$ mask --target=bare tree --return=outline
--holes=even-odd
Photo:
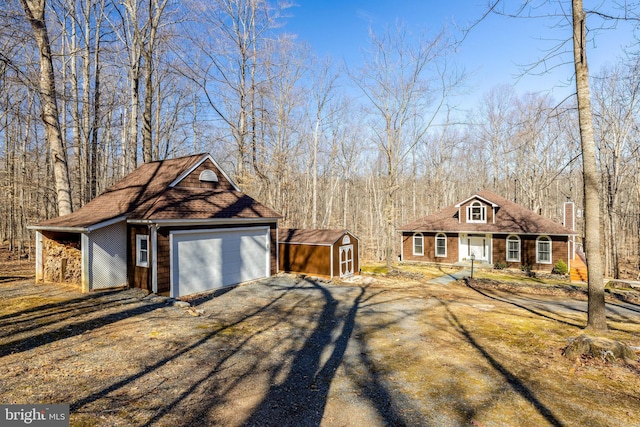
[[[250,173],[247,167],[253,165],[255,174],[260,174],[260,170],[255,169],[259,165],[252,160],[257,153],[255,127],[256,115],[261,111],[256,96],[264,71],[261,63],[269,34],[278,25],[279,9],[272,6],[267,0],[216,0],[209,3],[195,0],[188,3],[193,16],[191,25],[187,30],[191,44],[182,57],[183,63],[182,72],[200,86],[211,110],[224,124],[231,133],[236,147],[235,172],[237,182],[242,186]]]
[[[332,98],[334,86],[338,75],[331,71],[331,61],[327,61],[321,64],[316,76],[313,91],[313,96],[315,107],[315,122],[313,135],[312,158],[312,181],[313,179],[312,190],[313,194],[312,201],[312,227],[317,228],[318,192],[318,185],[317,181],[318,175],[318,151],[321,128],[324,117],[324,111],[328,101]]]
[[[144,74],[145,90],[143,116],[142,139],[142,146],[143,162],[149,162],[153,160],[153,140],[152,127],[153,107],[155,87],[154,83],[155,69],[155,53],[158,42],[158,33],[162,17],[168,0],[149,0],[148,7],[148,21],[146,25],[146,36],[144,40],[143,54],[144,60]]]
[[[619,66],[614,68],[607,68],[594,79],[594,117],[596,138],[603,186],[606,226],[604,235],[606,243],[605,270],[615,278],[620,278],[620,246],[624,240],[620,238],[620,228],[625,209],[623,205],[630,195],[623,192],[632,184],[631,170],[633,159],[637,154],[638,146],[634,143],[638,137],[638,114],[640,110],[640,84],[635,67]],[[623,193],[626,196],[620,204],[620,197]]]
[[[571,12],[566,11],[566,5],[561,1],[553,2],[545,0],[539,2],[525,1],[515,5],[515,12],[509,12],[505,1],[497,0],[489,4],[488,9],[506,16],[521,18],[553,18],[560,21],[555,23],[558,27],[570,23],[571,35],[549,50],[546,57],[528,67],[526,71],[531,72],[539,66],[548,67],[547,61],[562,62],[563,53],[568,53],[564,46],[571,40],[574,68],[583,171],[583,189],[585,208],[585,250],[587,258],[589,295],[587,328],[598,331],[607,331],[604,294],[603,255],[601,241],[600,218],[600,196],[598,166],[596,159],[590,92],[589,71],[587,59],[587,29],[586,22],[587,14],[583,7],[582,0],[571,0]],[[556,8],[551,14],[539,6],[546,4],[556,4]],[[605,13],[594,11],[592,12],[606,19],[614,19]]]
[[[40,93],[42,101],[42,118],[45,126],[47,138],[50,145],[57,197],[58,214],[63,215],[72,213],[72,199],[66,149],[60,128],[60,122],[56,94],[56,85],[51,48],[45,16],[46,0],[21,0],[25,14],[32,28],[34,37],[38,46],[40,55]]]
[[[383,169],[384,190],[383,211],[386,242],[385,258],[388,267],[391,267],[394,257],[396,206],[395,196],[400,184],[399,177],[405,161],[416,146],[421,142],[443,106],[451,84],[446,75],[446,64],[443,60],[448,48],[445,36],[442,32],[429,40],[424,37],[413,38],[400,26],[393,31],[387,31],[381,38],[371,32],[371,51],[359,73],[351,77],[365,96],[370,106],[373,137],[377,144]]]
[[[587,36],[586,25],[586,15],[583,7],[582,0],[572,0],[573,48],[575,72],[575,76],[583,165],[583,176],[585,211],[585,228],[588,234],[585,243],[585,250],[588,262],[588,312],[587,329],[592,329],[598,331],[607,331],[604,292],[604,282],[600,222],[600,201],[599,176],[596,158],[589,81],[589,72],[586,47]]]

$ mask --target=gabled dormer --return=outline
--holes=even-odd
[[[459,223],[495,223],[495,215],[500,206],[484,198],[477,195],[475,195],[455,205],[458,209],[458,219]]]
[[[171,187],[181,187],[202,188],[240,191],[238,187],[212,157],[210,154],[205,155],[189,169],[185,171],[168,186]]]

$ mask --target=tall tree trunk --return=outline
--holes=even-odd
[[[152,46],[148,45],[145,51],[144,74],[145,86],[144,105],[142,123],[142,146],[143,162],[146,163],[151,162],[153,158],[152,118],[153,98],[154,93],[153,82],[153,64],[152,51],[151,53]]]
[[[93,55],[94,75],[93,118],[93,123],[91,127],[91,136],[90,151],[89,155],[90,163],[89,167],[90,179],[88,194],[90,201],[97,196],[98,188],[98,178],[97,178],[99,159],[98,158],[98,143],[100,119],[99,117],[100,111],[101,93],[101,89],[100,85],[101,79],[100,73],[101,69],[100,61],[101,57],[100,52],[101,35],[102,7],[99,15],[96,21],[95,42]]]
[[[50,144],[57,198],[58,214],[65,215],[72,212],[72,199],[66,150],[60,129],[59,114],[57,106],[55,79],[51,50],[45,18],[45,0],[20,0],[27,18],[31,24],[40,54],[40,93],[42,98],[43,118],[47,139]]]
[[[585,208],[585,250],[587,259],[588,277],[588,313],[587,328],[596,331],[607,331],[605,308],[600,222],[600,210],[599,177],[596,159],[591,105],[590,98],[589,73],[586,52],[586,14],[584,13],[582,0],[572,0],[573,31],[573,44],[580,133],[582,150],[583,168],[583,177]]]

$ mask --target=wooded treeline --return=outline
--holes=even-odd
[[[377,260],[396,258],[399,240],[395,227],[452,204],[480,189],[489,189],[554,220],[562,221],[562,203],[571,198],[581,210],[582,192],[579,134],[574,103],[535,93],[517,93],[508,85],[493,88],[474,109],[463,114],[455,104],[472,80],[454,67],[455,35],[442,31],[419,35],[399,26],[372,35],[360,65],[348,67],[316,55],[286,30],[286,6],[263,0],[8,0],[0,13],[0,216],[0,239],[18,253],[28,253],[32,237],[25,226],[59,214],[51,139],[43,122],[42,57],[33,24],[45,26],[50,46],[61,142],[64,146],[73,209],[77,209],[143,162],[209,151],[244,191],[283,214],[283,226],[334,228],[347,228],[361,238],[362,257]],[[631,52],[607,68],[592,71],[592,102],[602,190],[602,212],[607,276],[637,276],[640,259],[640,165],[638,159],[640,92],[640,57]],[[28,20],[26,11],[44,7],[44,21]]]

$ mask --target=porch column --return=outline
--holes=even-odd
[[[158,261],[157,252],[157,225],[154,224],[150,226],[151,252],[150,258],[151,268],[151,282],[152,292],[156,295],[158,291],[157,274],[157,259]]]
[[[41,231],[36,231],[35,240],[36,245],[35,252],[35,259],[36,265],[35,277],[36,283],[42,282],[43,278],[43,237]]]
[[[90,282],[89,277],[90,265],[89,261],[90,243],[89,238],[87,233],[81,233],[81,282],[82,292],[86,293],[90,291]]]

